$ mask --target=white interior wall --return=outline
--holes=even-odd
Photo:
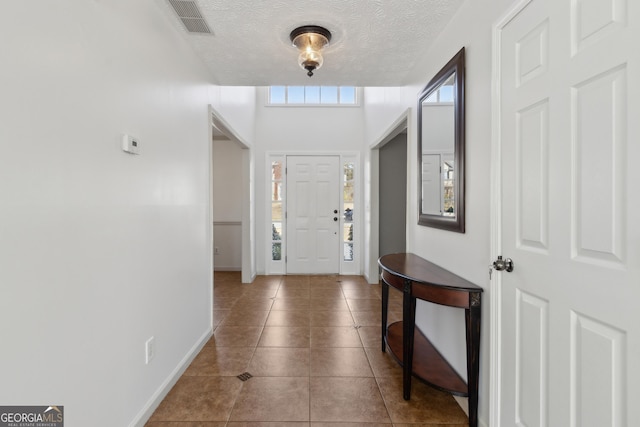
[[[255,140],[255,170],[257,186],[255,195],[256,205],[256,238],[257,270],[259,274],[264,274],[266,266],[266,258],[270,253],[267,249],[267,239],[270,234],[270,215],[267,207],[269,192],[269,183],[266,178],[266,160],[269,153],[304,155],[363,152],[363,113],[361,107],[341,107],[337,108],[325,107],[277,107],[267,106],[267,88],[259,88],[257,95],[258,102],[257,106]]]
[[[386,103],[387,94],[394,89],[378,88],[369,90],[378,95],[379,102],[365,110],[367,128],[367,144],[374,145],[378,137],[377,132],[385,130],[400,109],[411,107],[408,146],[408,189],[407,242],[408,250],[438,264],[484,288],[483,303],[479,417],[482,424],[486,425],[489,418],[489,291],[489,223],[491,127],[492,26],[513,1],[501,0],[492,3],[466,1],[415,69],[411,80],[416,82],[406,87],[401,102]],[[466,49],[466,233],[460,234],[417,225],[418,217],[418,176],[416,123],[417,97],[427,83],[463,45]],[[416,319],[418,327],[425,332],[458,371],[466,378],[466,367],[463,311],[419,302]]]
[[[96,2],[63,0],[37,4],[14,2],[4,5],[0,20],[0,36],[3,41],[3,65],[0,69],[0,195],[0,284],[0,341],[4,342],[0,363],[0,401],[3,405],[52,403],[64,405],[68,426],[126,426],[142,421],[147,411],[198,345],[211,333],[211,281],[209,160],[210,156],[208,104],[214,104],[237,125],[251,112],[255,90],[219,89],[210,85],[208,72],[174,30],[153,0]],[[126,131],[141,141],[141,155],[129,155],[120,150],[120,135]],[[145,366],[144,342],[153,335],[156,341],[156,358]],[[234,126],[250,138],[252,128]],[[117,410],[104,417],[105,404]],[[221,96],[231,92],[246,96],[233,98]]]
[[[408,136],[413,133],[411,117],[408,113],[408,99],[413,95],[404,87],[368,87],[363,90],[364,135],[366,148],[363,154],[364,177],[363,192],[365,196],[363,218],[363,228],[364,254],[363,273],[369,283],[379,283],[379,268],[377,263],[379,242],[378,234],[371,231],[379,228],[379,177],[377,172],[379,167],[379,152],[377,148],[396,132],[399,125],[406,123]]]

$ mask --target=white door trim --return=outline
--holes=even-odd
[[[370,162],[368,170],[362,172],[369,175],[365,178],[363,189],[365,213],[363,220],[364,224],[363,230],[365,238],[363,239],[364,257],[364,276],[371,285],[379,282],[379,267],[377,263],[379,256],[379,163],[379,150],[405,129],[407,133],[407,154],[411,151],[410,146],[412,125],[411,120],[411,108],[406,108],[382,134],[379,138],[370,145]],[[409,224],[409,212],[407,212],[407,224]],[[412,187],[407,184],[407,191]],[[410,175],[407,171],[407,180]],[[409,200],[409,194],[406,199]]]
[[[213,125],[235,143],[243,149],[241,175],[243,192],[242,207],[242,229],[241,240],[242,254],[241,279],[242,283],[251,283],[256,275],[254,230],[255,224],[254,208],[253,204],[255,187],[253,178],[254,174],[252,158],[254,154],[250,145],[243,139],[236,132],[224,119],[221,114],[217,112],[213,106],[209,105],[209,144],[210,200],[211,246],[211,258],[212,266],[211,271],[213,271],[213,201],[211,194],[213,186],[213,159],[212,155],[213,133]]]
[[[364,193],[366,174],[360,151],[303,151],[295,150],[287,151],[275,150],[265,152],[265,162],[264,189],[265,193],[264,212],[265,241],[264,245],[265,275],[286,274],[286,267],[284,263],[287,248],[285,243],[283,247],[281,266],[276,267],[271,258],[271,242],[270,238],[271,232],[271,182],[270,177],[271,159],[279,158],[286,167],[286,158],[293,156],[339,156],[340,168],[340,174],[339,182],[342,187],[342,168],[345,161],[352,161],[356,164],[355,193],[354,201],[356,209],[353,217],[354,221],[354,247],[355,255],[353,261],[345,261],[340,255],[339,275],[363,275],[363,263],[365,259],[365,235],[366,231],[363,225],[365,218],[365,209],[366,197]],[[282,200],[285,205],[287,196],[286,186],[283,182],[285,198]],[[286,230],[286,218],[282,218],[283,230]],[[340,195],[340,203],[342,207],[343,199]]]
[[[490,199],[490,257],[487,266],[501,254],[502,195],[501,190],[501,139],[500,104],[501,60],[500,49],[503,29],[533,0],[520,0],[501,17],[492,28],[492,126]],[[502,305],[500,289],[502,285],[501,274],[493,274],[490,283],[490,309],[489,390],[489,425],[493,427],[501,427],[500,420],[502,397],[501,389],[502,319]]]

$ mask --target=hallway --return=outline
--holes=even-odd
[[[402,400],[401,368],[390,356],[380,351],[380,285],[368,285],[360,276],[260,276],[251,284],[241,284],[238,272],[215,272],[214,335],[195,359],[149,420],[146,427],[231,427],[252,426],[327,427],[331,426],[460,427],[467,426],[467,417],[451,396],[414,380],[411,401]],[[393,322],[401,318],[401,293],[391,291],[389,321]],[[247,372],[252,376],[244,381],[237,376]]]

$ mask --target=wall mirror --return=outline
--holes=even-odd
[[[464,89],[464,47],[436,74],[419,95],[418,104],[418,150],[419,172],[419,224],[462,233],[465,231],[464,175],[465,143]]]

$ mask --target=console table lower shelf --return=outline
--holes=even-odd
[[[461,377],[423,334],[416,327],[414,335],[414,355],[421,355],[413,358],[413,376],[427,383],[435,388],[448,392],[455,395],[466,397],[468,396],[468,387],[465,381]],[[399,321],[388,325],[385,341],[393,356],[402,367],[403,365],[403,322]]]

